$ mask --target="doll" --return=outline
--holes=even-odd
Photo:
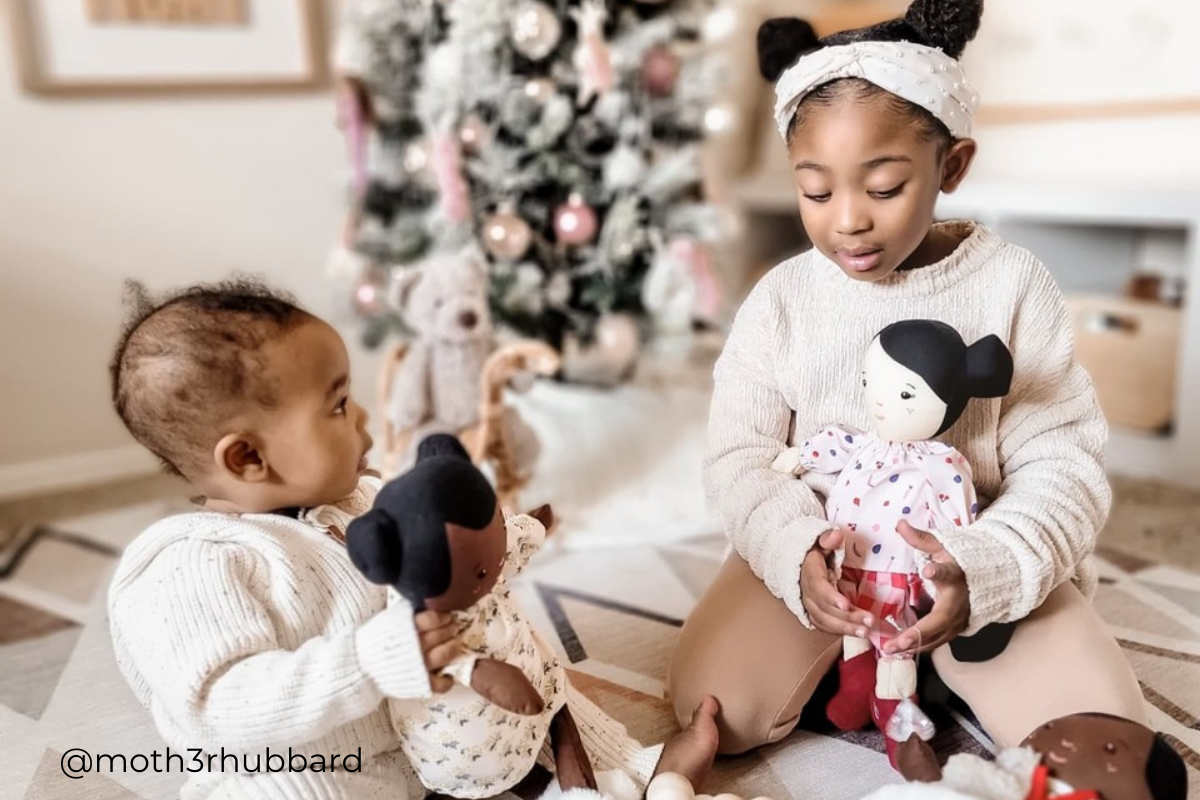
[[[717,748],[716,701],[706,697],[689,727],[664,744],[644,747],[629,737],[625,729],[570,685],[565,668],[512,601],[508,582],[522,571],[543,542],[554,516],[546,505],[528,514],[506,516],[493,489],[456,437],[439,433],[420,442],[415,467],[381,488],[372,509],[348,525],[345,539],[351,562],[373,583],[390,586],[390,602],[452,614],[466,654],[442,673],[455,681],[450,690],[425,701],[391,701],[389,710],[403,750],[424,785],[432,791],[458,798],[492,797],[509,790],[528,775],[536,763],[554,770],[562,797],[581,797],[598,790],[610,798],[637,798],[656,770],[681,772],[701,782],[712,763]]]
[[[493,489],[455,437],[436,434],[420,442],[415,467],[382,487],[372,509],[348,525],[346,540],[350,560],[371,582],[388,585],[417,611],[427,609],[454,614],[467,655],[446,670],[457,684],[418,711],[411,702],[393,710],[392,719],[406,753],[427,789],[457,797],[488,797],[508,790],[531,771],[549,735],[561,788],[596,788],[595,777],[566,704],[566,674],[554,654],[514,608],[506,583],[522,570],[543,541],[553,517],[549,507],[505,519]]]
[[[967,754],[953,755],[943,769],[928,748],[920,753],[920,760],[901,762],[904,777],[918,782],[885,786],[867,796],[866,800],[1093,800],[1187,800],[1188,778],[1182,757],[1170,747],[1163,735],[1132,721],[1106,714],[1080,713],[1055,719],[1038,728],[1020,747],[1001,750],[993,761]],[[645,800],[713,800],[709,795],[697,794],[686,777],[665,772],[654,779],[647,791]],[[721,795],[728,800],[742,800],[734,795]]]
[[[830,426],[777,456],[772,468],[797,475],[807,471],[838,475],[825,503],[828,521],[847,531],[837,588],[857,607],[870,613],[872,621],[867,640],[845,636],[839,689],[826,708],[828,718],[841,730],[859,729],[872,720],[886,735],[889,758],[894,759],[895,744],[914,731],[892,735],[887,726],[902,701],[914,698],[916,687],[916,663],[910,654],[882,655],[886,642],[916,622],[916,607],[927,598],[930,590],[920,578],[921,556],[896,533],[900,521],[931,532],[970,525],[979,510],[969,463],[954,447],[932,440],[955,424],[971,398],[996,398],[1009,391],[1013,367],[1010,352],[996,336],[988,336],[968,347],[955,329],[939,321],[906,320],[885,327],[869,344],[860,377],[871,433],[840,425]],[[915,718],[922,740],[933,734],[927,720],[917,712]]]

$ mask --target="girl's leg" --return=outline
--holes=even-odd
[[[1093,608],[1073,584],[1067,583],[1052,592],[1042,606],[1016,625],[1011,641],[999,655],[987,661],[972,663],[956,661],[947,645],[934,652],[933,663],[946,685],[969,704],[990,736],[1001,746],[1015,746],[1043,722],[1073,713],[1101,711],[1147,724],[1143,697],[1132,668]]]
[[[785,737],[795,726],[803,708],[822,679],[842,653],[842,638],[805,628],[783,602],[771,594],[742,558],[732,552],[684,625],[668,670],[667,689],[681,725],[685,725],[706,694],[715,696],[721,707],[717,718],[721,754],[739,754]]]

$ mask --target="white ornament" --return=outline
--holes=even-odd
[[[512,21],[511,30],[514,46],[524,56],[535,61],[543,59],[550,55],[558,45],[562,35],[561,22],[551,8],[536,0],[528,0],[517,9]]]

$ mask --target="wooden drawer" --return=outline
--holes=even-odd
[[[1077,358],[1092,377],[1103,409],[1110,423],[1150,431],[1158,431],[1169,425],[1174,418],[1182,315],[1179,309],[1153,302],[1098,296],[1072,296],[1066,301],[1073,318]]]

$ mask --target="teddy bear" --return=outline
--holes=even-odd
[[[494,348],[494,334],[487,298],[488,280],[486,259],[475,248],[469,247],[454,255],[439,254],[397,274],[390,300],[416,334],[410,341],[397,345],[387,357],[381,374],[380,399],[382,409],[386,472],[393,474],[411,461],[410,444],[434,432],[460,434],[478,423],[481,403],[481,376],[485,361]]]

